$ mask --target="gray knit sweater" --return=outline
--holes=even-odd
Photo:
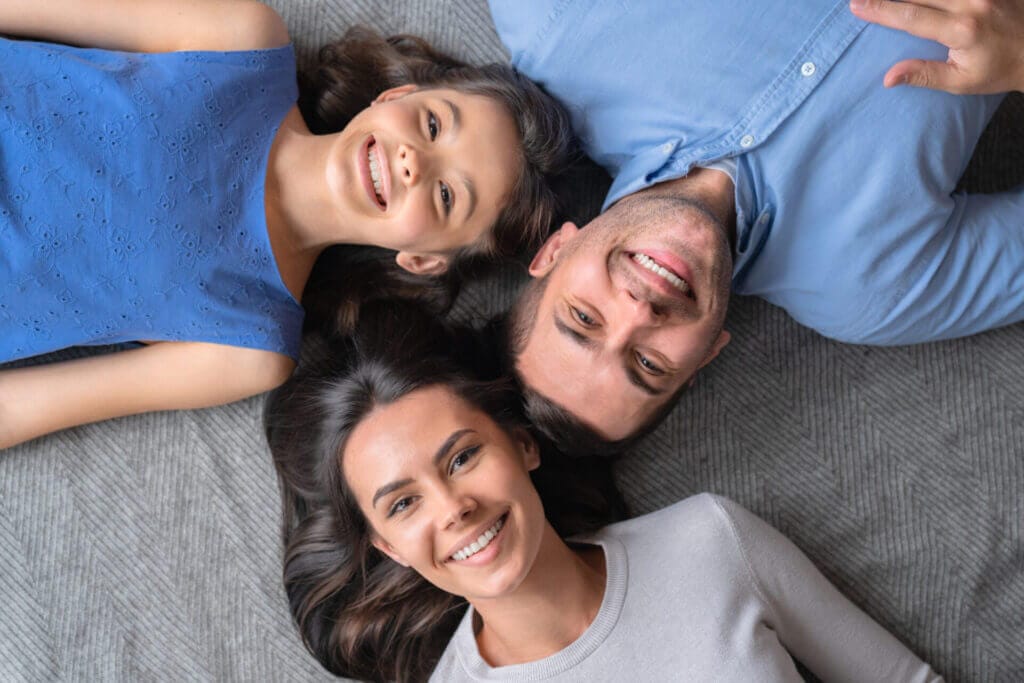
[[[431,681],[718,681],[800,681],[791,654],[823,681],[933,681],[942,679],[901,643],[844,597],[786,537],[732,501],[702,493],[660,511],[608,527],[576,540],[601,546],[606,555],[607,581],[599,613],[580,638],[560,652],[538,661],[493,669],[480,656],[475,643],[473,609],[468,610],[434,672]]]

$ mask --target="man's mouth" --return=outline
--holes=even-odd
[[[460,561],[468,559],[488,547],[504,526],[508,513],[506,513],[497,520],[490,527],[480,534],[477,538],[451,554],[448,559],[455,561]]]
[[[632,261],[661,279],[683,295],[695,301],[696,299],[695,295],[691,286],[682,276],[670,268],[665,264],[646,254],[638,252],[632,252],[629,254]]]

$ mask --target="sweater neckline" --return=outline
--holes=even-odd
[[[597,615],[580,637],[567,647],[557,653],[536,661],[492,668],[481,656],[477,647],[473,626],[475,612],[470,605],[451,640],[457,659],[464,670],[475,680],[488,681],[536,681],[558,675],[575,667],[599,648],[611,633],[621,613],[626,593],[628,570],[625,548],[618,539],[603,534],[603,530],[569,539],[571,543],[595,545],[602,549],[605,557],[606,575],[604,594]]]

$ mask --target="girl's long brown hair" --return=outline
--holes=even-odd
[[[340,245],[326,249],[316,264],[302,296],[309,326],[345,333],[353,327],[360,302],[376,299],[403,297],[419,299],[436,311],[448,308],[462,280],[479,274],[489,263],[500,258],[511,258],[539,245],[555,220],[558,200],[551,184],[579,156],[568,115],[561,105],[531,81],[505,64],[470,65],[435,49],[420,38],[404,35],[385,38],[367,28],[353,28],[340,40],[321,49],[317,66],[300,76],[300,110],[313,133],[325,134],[339,131],[384,90],[409,83],[428,88],[448,88],[493,99],[506,109],[516,124],[522,160],[511,191],[494,225],[481,242],[463,248],[452,256],[449,271],[441,277],[416,276],[404,270],[394,262],[394,252],[380,248]]]

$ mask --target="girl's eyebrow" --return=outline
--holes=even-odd
[[[461,429],[453,432],[441,445],[435,453],[432,459],[432,463],[436,467],[452,449],[462,436],[475,430],[471,429]],[[372,499],[371,507],[375,507],[379,499],[413,482],[409,477],[404,479],[397,480],[384,485],[377,489]]]

